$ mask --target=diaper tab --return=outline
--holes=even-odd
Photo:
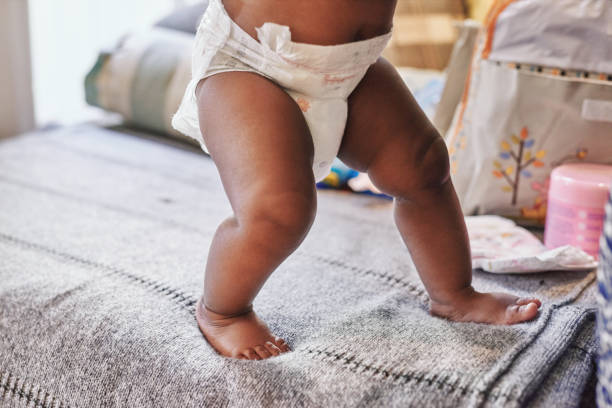
[[[291,32],[289,27],[270,22],[266,22],[260,27],[255,28],[257,33],[259,42],[271,50],[279,53],[282,52],[291,41]]]

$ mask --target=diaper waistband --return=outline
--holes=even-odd
[[[211,0],[202,23],[213,23],[218,34],[223,35],[229,26],[228,38],[238,42],[249,50],[264,54],[268,58],[272,57],[277,64],[283,65],[288,64],[295,67],[307,70],[312,73],[331,74],[349,71],[359,71],[375,62],[382,53],[391,37],[391,32],[379,36],[364,40],[334,45],[321,45],[293,42],[291,38],[291,29],[287,26],[268,22],[257,28],[258,40],[252,37],[233,21],[227,12],[221,0]]]

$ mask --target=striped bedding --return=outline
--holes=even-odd
[[[612,195],[606,207],[606,221],[604,225],[604,232],[600,241],[600,267],[598,273],[598,278],[600,311],[598,321],[598,328],[600,343],[600,352],[598,372],[597,402],[599,407],[612,406],[612,293]]]

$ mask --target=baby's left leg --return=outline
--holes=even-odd
[[[370,69],[361,83],[349,98],[349,117],[339,156],[347,164],[360,171],[367,171],[375,185],[383,192],[395,198],[395,221],[403,239],[411,254],[420,276],[429,294],[432,314],[453,320],[500,324],[514,324],[536,318],[541,302],[532,298],[522,299],[508,294],[476,292],[471,285],[472,274],[469,242],[461,209],[449,175],[449,160],[445,143],[421,110],[393,66],[381,57]]]

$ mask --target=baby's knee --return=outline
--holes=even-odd
[[[391,153],[377,157],[368,172],[374,183],[382,191],[396,198],[409,199],[423,191],[440,188],[448,182],[450,177],[450,168],[448,152],[444,141],[435,130],[431,130],[432,134],[423,141],[421,146],[409,145],[412,143],[409,138],[399,139],[387,151]]]
[[[300,191],[281,192],[265,194],[255,199],[253,204],[246,210],[239,222],[247,234],[260,241],[260,244],[275,247],[282,244],[293,248],[301,242],[310,228],[314,220],[316,212],[316,192],[314,187]]]
[[[431,144],[426,148],[421,161],[418,162],[415,170],[418,182],[418,187],[423,188],[434,188],[439,187],[447,183],[450,178],[450,166],[448,150],[444,141],[438,134]]]

